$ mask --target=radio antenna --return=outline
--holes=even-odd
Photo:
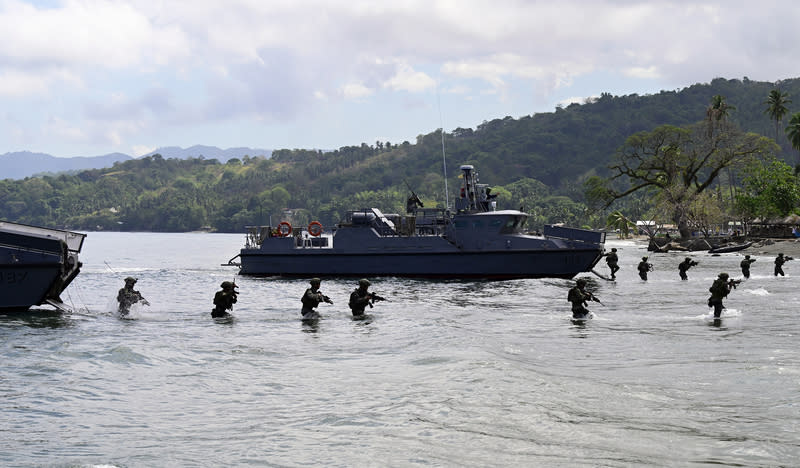
[[[439,87],[439,83],[437,79],[436,91],[437,97],[437,105],[439,113],[441,137],[442,152],[443,164],[443,171],[446,203],[445,208],[449,210],[449,194],[447,180],[446,160],[445,145],[444,130],[441,107],[440,98]]]

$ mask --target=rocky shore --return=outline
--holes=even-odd
[[[777,256],[778,252],[796,258],[800,258],[800,239],[760,239],[748,248],[740,251],[741,254],[760,255],[772,255]]]
[[[800,259],[800,238],[795,239],[791,238],[754,238],[740,237],[735,239],[724,239],[728,245],[742,244],[752,242],[751,246],[737,252],[741,254],[760,255],[775,255],[779,253]],[[677,239],[665,239],[661,238],[650,242],[647,250],[655,252],[673,252],[677,251],[694,252],[707,251],[714,247],[725,246],[722,239],[708,239],[701,238],[684,241]]]

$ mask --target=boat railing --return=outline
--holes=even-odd
[[[270,238],[291,238],[295,248],[332,248],[333,242],[333,232],[322,232],[315,236],[310,233],[307,228],[300,228],[294,227],[290,229],[286,235],[282,235],[278,228],[274,228],[271,226],[246,226],[246,230],[245,249],[259,249],[265,241]]]
[[[67,246],[68,250],[77,253],[81,251],[83,242],[87,234],[83,234],[70,231],[40,227],[4,221],[0,221],[0,229],[10,232],[22,235],[28,235],[32,236],[58,239],[64,241]]]
[[[295,248],[304,249],[329,249],[333,247],[333,233],[324,233],[314,236],[309,233],[307,229],[300,230],[297,230],[294,239]]]
[[[446,209],[440,208],[423,208],[416,210],[414,218],[414,231],[416,235],[442,235],[445,231],[446,226],[449,224],[451,219]]]
[[[270,226],[246,226],[246,233],[245,248],[251,249],[252,248],[258,248],[263,242],[267,237],[269,237],[272,231]]]
[[[595,244],[601,244],[605,243],[606,232],[602,231],[596,231],[592,230],[566,227],[554,225],[545,225],[543,231],[544,236],[580,241]]]

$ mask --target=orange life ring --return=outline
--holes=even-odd
[[[308,231],[310,235],[316,237],[322,234],[323,230],[323,227],[321,223],[317,221],[312,221],[308,226]]]
[[[285,237],[290,235],[292,231],[292,227],[290,223],[289,223],[285,221],[280,223],[279,222],[278,229],[279,234],[281,237]]]

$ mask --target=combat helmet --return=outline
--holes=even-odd
[[[719,274],[719,278],[724,279],[722,280],[727,280],[729,278],[729,274],[724,272],[723,272]]]
[[[310,284],[313,285],[317,285],[321,284],[321,279],[316,277],[310,280]]]
[[[367,287],[371,285],[370,281],[366,279],[361,279],[358,281],[358,285],[360,286]]]
[[[587,284],[587,280],[583,278],[581,278],[577,280],[576,283],[578,286],[584,286]]]
[[[129,283],[136,283],[137,281],[137,279],[129,276],[128,278],[127,276],[124,280],[126,284]]]

